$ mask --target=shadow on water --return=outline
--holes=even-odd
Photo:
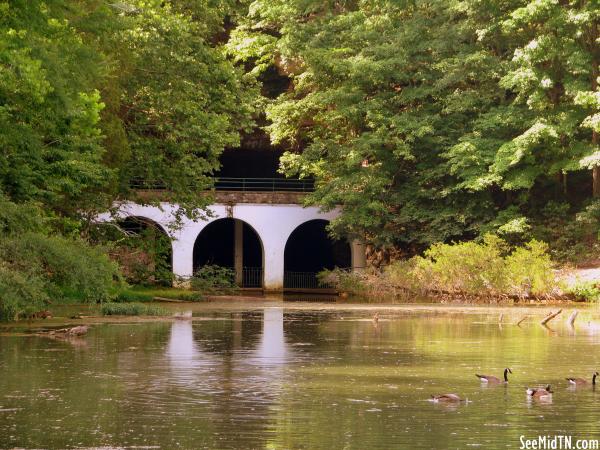
[[[340,302],[341,298],[337,295],[329,294],[314,294],[308,293],[304,294],[300,293],[286,293],[282,295],[282,300],[286,302],[310,302],[333,303]]]

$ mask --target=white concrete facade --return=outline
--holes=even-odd
[[[192,221],[184,217],[182,227],[173,228],[177,205],[162,202],[160,206],[144,206],[133,203],[123,203],[115,216],[119,218],[136,217],[148,219],[160,225],[172,240],[173,272],[178,278],[187,279],[193,275],[193,257],[194,245],[198,236],[208,224],[222,218],[230,218],[242,221],[252,227],[259,237],[263,248],[264,277],[263,285],[266,290],[282,290],[284,277],[284,251],[288,238],[297,227],[311,220],[320,219],[330,221],[338,215],[338,211],[322,212],[316,207],[305,207],[295,204],[286,204],[246,203],[232,205],[218,204],[211,205],[212,217],[205,220]],[[351,242],[351,248],[353,269],[365,268],[365,247],[357,242]],[[104,214],[98,217],[98,221],[110,221],[115,219],[109,214]]]

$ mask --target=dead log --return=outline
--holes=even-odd
[[[154,296],[153,299],[153,301],[161,302],[180,303],[189,303],[189,301],[178,299],[167,298],[158,296]]]
[[[522,322],[526,320],[529,316],[530,315],[525,315],[515,324],[518,326],[520,326]]]
[[[571,314],[568,319],[568,323],[571,328],[574,328],[574,323],[577,317],[578,313],[577,309],[576,311],[575,309]]]
[[[559,309],[559,310],[553,313],[552,312],[545,317],[540,323],[542,324],[540,325],[545,325],[550,321],[560,314],[562,311],[562,309]]]

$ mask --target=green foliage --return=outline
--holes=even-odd
[[[557,286],[546,244],[533,240],[522,247],[517,247],[511,252],[506,242],[493,235],[486,235],[483,242],[467,242],[456,244],[435,244],[426,251],[423,257],[417,256],[409,260],[394,263],[386,269],[386,275],[393,285],[413,291],[437,291],[458,294],[501,296],[508,295],[520,297],[542,297],[555,295]]]
[[[79,240],[73,240],[59,236],[49,236],[38,233],[27,233],[11,238],[6,238],[0,241],[0,259],[15,271],[32,274],[46,279],[48,294],[59,301],[66,292],[73,291],[78,292],[81,300],[85,302],[91,302],[104,301],[109,299],[114,276],[116,276],[117,270],[115,265],[102,249],[92,247]]]
[[[152,0],[131,2],[136,12],[126,15],[108,15],[117,25],[115,31],[105,36],[107,43],[100,49],[121,63],[113,67],[110,89],[115,91],[107,104],[111,117],[121,122],[127,141],[127,157],[119,171],[124,182],[133,182],[146,186],[168,186],[170,199],[180,204],[189,215],[207,199],[198,194],[211,186],[210,175],[219,168],[219,157],[224,148],[238,146],[240,130],[249,130],[253,108],[252,103],[258,92],[251,76],[244,76],[225,58],[223,48],[213,44],[214,36],[220,31],[228,9],[223,5]],[[121,150],[116,148],[110,150],[112,154]]]
[[[336,268],[332,270],[325,270],[318,274],[319,281],[323,283],[326,287],[331,287],[337,289],[343,297],[347,295],[360,297],[364,301],[391,301],[396,297],[404,293],[391,284],[385,273],[373,268],[369,268],[359,271],[353,271]]]
[[[101,311],[102,315],[115,315],[138,316],[163,316],[169,314],[166,309],[153,305],[148,305],[140,303],[115,303],[110,302],[102,304]]]
[[[331,209],[340,207],[342,214],[332,224],[335,234],[359,238],[381,247],[399,247],[414,253],[435,243],[474,238],[495,231],[512,243],[526,242],[545,203],[554,200],[569,201],[574,210],[580,207],[583,191],[591,192],[589,174],[584,183],[566,177],[598,164],[600,152],[591,132],[599,126],[597,25],[600,14],[595,1],[561,2],[550,0],[391,2],[376,0],[348,2],[257,0],[250,3],[248,15],[231,36],[229,48],[239,59],[254,64],[253,71],[262,71],[269,63],[290,78],[290,88],[267,107],[271,140],[292,149],[281,159],[281,169],[285,174],[315,177],[317,190],[307,201]]]
[[[367,287],[364,281],[363,273],[336,268],[331,270],[323,270],[317,274],[317,279],[322,286],[331,286],[341,292],[351,293],[351,294],[356,295],[365,294],[367,290]]]
[[[183,289],[162,289],[142,287],[137,286],[133,288],[124,289],[118,292],[114,301],[117,302],[148,302],[153,301],[158,297],[176,300],[195,301],[200,301],[204,299],[203,295],[199,292],[195,292]]]
[[[163,232],[152,226],[147,226],[138,233],[131,233],[125,238],[118,242],[119,250],[119,254],[123,256],[119,260],[124,269],[127,281],[133,284],[170,286],[174,280],[171,266],[172,252],[170,238]]]
[[[135,0],[128,2],[75,2],[63,0],[0,1],[0,266],[2,270],[1,318],[12,319],[47,300],[102,301],[109,299],[114,279],[119,278],[116,266],[107,259],[107,250],[90,244],[95,214],[108,210],[118,198],[149,202],[137,196],[136,187],[169,187],[169,200],[181,205],[180,212],[197,217],[210,199],[198,194],[212,185],[210,177],[219,167],[219,157],[224,148],[238,146],[240,130],[248,130],[253,122],[254,104],[258,92],[253,75],[246,75],[226,57],[223,42],[224,23],[236,16],[230,2]],[[133,249],[153,256],[152,270],[139,271],[135,277],[165,284],[171,282],[171,271],[163,256],[167,243],[159,238],[137,241]]]
[[[576,301],[586,301],[595,302],[600,301],[600,288],[597,281],[579,281],[574,284],[566,288],[566,292],[574,297]]]
[[[0,320],[13,320],[44,308],[48,301],[59,301],[98,302],[110,299],[113,287],[119,280],[118,268],[108,257],[104,249],[91,246],[78,237],[66,237],[51,231],[48,220],[36,205],[29,203],[19,205],[9,201],[0,194]]]
[[[194,275],[191,280],[192,289],[202,292],[224,292],[236,290],[237,286],[235,283],[235,272],[232,268],[215,265],[204,265]]]
[[[48,295],[45,289],[45,283],[43,279],[26,273],[17,272],[0,263],[0,321],[15,320],[41,310],[45,309],[46,302],[48,299]]]

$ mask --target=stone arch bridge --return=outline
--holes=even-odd
[[[172,270],[176,277],[183,280],[190,278],[198,268],[205,264],[216,263],[234,268],[237,282],[242,286],[262,288],[267,291],[281,291],[285,289],[307,289],[319,287],[316,281],[316,272],[326,268],[341,267],[354,270],[365,268],[365,246],[357,241],[348,242],[334,241],[327,236],[325,229],[326,224],[338,215],[338,211],[322,212],[316,207],[302,207],[303,193],[286,191],[253,192],[246,189],[239,191],[216,191],[216,202],[208,208],[213,212],[210,218],[194,220],[184,218],[181,227],[169,226],[174,222],[177,205],[162,202],[159,206],[140,205],[128,202],[121,204],[116,215],[104,214],[98,217],[99,222],[131,218],[139,219],[157,225],[171,240]]]

